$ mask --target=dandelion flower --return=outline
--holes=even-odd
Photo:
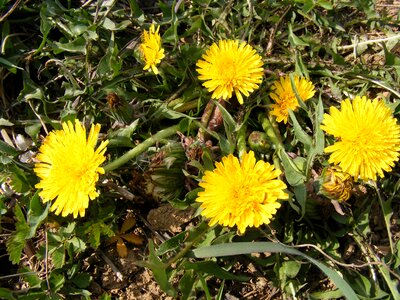
[[[253,151],[244,154],[241,161],[236,157],[231,154],[223,158],[221,162],[216,163],[216,168],[212,171],[206,171],[200,184],[204,191],[200,192],[196,201],[201,203],[203,210],[201,214],[205,217],[210,219],[210,226],[217,224],[232,227],[236,225],[240,233],[244,233],[247,227],[258,227],[263,224],[268,224],[270,220],[280,206],[278,199],[287,199],[289,195],[283,191],[286,187],[285,183],[277,178],[282,171],[273,169],[275,167],[264,161],[256,161]]]
[[[343,172],[338,168],[329,168],[325,170],[325,171],[322,177],[323,181],[321,188],[321,193],[328,198],[332,200],[336,200],[340,202],[346,201],[350,198],[353,185],[353,180],[351,176],[347,173]]]
[[[150,68],[153,70],[154,74],[158,74],[159,72],[156,65],[158,65],[165,56],[164,54],[164,50],[161,45],[161,37],[159,33],[159,25],[156,30],[153,23],[150,27],[149,31],[144,30],[142,37],[142,44],[140,45],[140,49],[144,60],[146,64],[142,70],[146,70]]]
[[[321,127],[325,132],[334,136],[337,140],[334,144],[325,148],[325,153],[331,153],[329,162],[339,166],[343,171],[348,173],[356,179],[360,178],[364,180],[376,180],[377,176],[384,177],[383,171],[390,171],[399,157],[400,143],[400,127],[393,116],[391,111],[382,100],[371,100],[366,97],[356,96],[354,100],[347,99],[341,102],[341,110],[331,106],[329,114],[324,114],[324,119]]]
[[[268,95],[276,102],[272,106],[271,116],[272,115],[276,117],[277,122],[282,122],[287,123],[289,114],[289,109],[293,111],[297,110],[299,104],[294,91],[293,90],[290,79],[290,76],[286,75],[288,76],[281,77],[279,81],[275,81],[272,87],[272,92]],[[294,80],[295,86],[299,96],[304,102],[314,96],[315,92],[312,82],[304,78],[298,76],[294,76]]]
[[[96,191],[95,185],[99,178],[99,174],[104,174],[104,169],[99,166],[106,160],[104,155],[108,141],[103,141],[97,149],[94,150],[100,130],[100,124],[92,125],[87,139],[86,137],[86,130],[77,119],[74,126],[70,121],[62,124],[62,130],[56,130],[49,133],[40,148],[37,157],[39,161],[35,166],[34,171],[40,179],[40,183],[36,184],[36,188],[42,189],[39,194],[44,203],[55,200],[51,207],[51,211],[64,216],[72,214],[75,219],[78,215],[83,217],[90,200],[95,199],[99,195]]]
[[[225,100],[230,99],[234,92],[239,103],[243,105],[243,96],[249,96],[251,92],[258,88],[262,81],[263,71],[263,63],[261,58],[251,46],[245,42],[241,42],[232,40],[221,40],[218,44],[214,43],[211,46],[197,63],[197,71],[200,75],[198,79],[206,81],[202,84],[212,93],[212,98],[217,99],[221,98]]]

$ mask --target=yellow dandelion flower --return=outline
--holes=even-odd
[[[334,107],[330,108],[329,114],[324,114],[324,119],[321,127],[325,132],[334,136],[337,140],[334,144],[325,148],[325,153],[331,153],[329,162],[339,166],[343,171],[348,173],[356,179],[360,178],[364,180],[376,180],[376,173],[381,177],[384,177],[383,171],[390,171],[399,158],[400,142],[400,127],[393,116],[391,111],[382,100],[371,100],[366,97],[356,96],[354,100],[347,99],[341,102],[341,111]]]
[[[251,46],[245,42],[241,42],[233,40],[221,40],[218,44],[214,43],[211,46],[197,63],[197,71],[200,75],[198,79],[206,81],[202,84],[212,93],[212,98],[217,99],[221,98],[225,100],[230,99],[234,92],[239,103],[243,105],[243,98],[242,94],[247,97],[252,92],[257,89],[262,81],[263,71],[263,63],[261,58]]]
[[[277,122],[282,122],[287,123],[289,114],[289,109],[293,111],[297,110],[299,104],[294,91],[292,87],[289,74],[288,76],[281,77],[279,81],[275,81],[272,87],[272,92],[268,95],[276,102],[272,106],[272,110],[270,114],[276,117]],[[294,76],[294,81],[296,89],[300,97],[304,102],[314,96],[315,92],[314,86],[311,81],[304,78],[298,76]]]
[[[97,141],[100,130],[100,124],[92,125],[87,140],[85,129],[77,119],[75,125],[70,121],[62,124],[62,130],[57,130],[50,132],[39,149],[39,153],[36,158],[40,161],[35,165],[34,171],[40,179],[40,183],[36,184],[36,188],[42,189],[39,194],[44,203],[55,200],[51,207],[51,211],[64,216],[72,214],[75,219],[79,215],[83,217],[90,200],[95,199],[99,195],[96,190],[95,185],[99,178],[99,174],[104,174],[104,169],[99,166],[106,160],[104,155],[108,141],[103,141],[97,149],[94,149]]]
[[[142,43],[140,47],[141,52],[146,65],[144,66],[143,70],[147,70],[147,69],[151,68],[155,75],[159,73],[157,66],[161,61],[165,57],[164,50],[161,45],[161,37],[159,33],[159,25],[156,30],[153,23],[150,27],[149,31],[144,30],[142,37]]]
[[[353,185],[353,180],[351,176],[347,173],[343,172],[337,168],[329,168],[324,171],[323,177],[322,175],[323,181],[321,188],[321,193],[328,198],[332,200],[336,200],[340,202],[342,201],[346,201],[350,198]]]
[[[256,161],[253,151],[244,154],[241,161],[236,157],[231,154],[223,158],[221,162],[216,163],[216,168],[212,171],[206,171],[200,184],[204,191],[200,192],[196,201],[201,203],[202,210],[201,214],[205,217],[210,219],[210,226],[217,224],[232,227],[236,225],[240,233],[244,233],[247,227],[258,227],[263,224],[268,224],[278,208],[281,206],[277,199],[287,199],[289,195],[283,191],[286,187],[285,183],[277,178],[281,172],[280,170],[274,170],[274,166],[264,161]]]

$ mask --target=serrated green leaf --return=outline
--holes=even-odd
[[[52,259],[53,265],[54,263],[55,268],[61,268],[64,266],[65,262],[66,255],[65,253],[65,249],[63,245],[56,247],[53,251],[49,251],[49,253]]]
[[[185,231],[178,234],[162,243],[158,248],[156,252],[156,255],[159,256],[163,255],[168,252],[179,248],[184,241],[185,239],[186,233]]]
[[[90,284],[92,280],[92,276],[91,276],[87,273],[80,273],[73,277],[72,281],[77,287],[82,289],[87,288]]]
[[[27,295],[22,295],[18,296],[18,300],[48,300],[49,298],[48,292],[39,291],[41,292],[30,291]],[[59,296],[55,295],[56,296],[52,295],[52,300],[61,300]]]
[[[29,285],[30,289],[31,288],[39,287],[42,281],[39,277],[37,273],[38,272],[34,272],[30,269],[26,267],[23,267],[19,269],[19,273],[23,273],[21,274],[24,279]]]
[[[67,241],[67,245],[72,248],[73,253],[80,253],[82,252],[86,249],[86,245],[83,240],[77,237],[73,237]]]
[[[279,269],[279,274],[280,280],[282,280],[286,281],[287,278],[291,278],[289,279],[295,278],[300,270],[301,266],[302,265],[298,262],[294,260],[289,260],[291,261],[286,261],[282,262],[281,266]]]
[[[143,265],[151,270],[155,279],[160,286],[160,288],[170,296],[175,297],[176,295],[176,291],[172,285],[169,281],[169,277],[167,274],[167,267],[160,259],[155,253],[154,245],[152,241],[150,240],[148,245],[149,249],[148,261],[139,263],[139,265]]]
[[[80,36],[74,40],[66,43],[56,42],[53,43],[53,51],[58,54],[59,53],[66,51],[66,52],[75,53],[80,53],[85,55],[86,53],[86,41],[84,37]]]
[[[23,248],[24,248],[27,237],[29,235],[30,229],[26,221],[23,213],[19,205],[17,203],[14,210],[16,221],[16,230],[12,234],[10,238],[7,242],[7,251],[9,254],[9,258],[12,263],[18,264],[20,260]]]
[[[11,173],[11,184],[15,191],[19,192],[20,193],[25,193],[31,190],[32,186],[27,177],[27,175],[24,171],[14,164],[10,167]]]
[[[30,228],[29,238],[33,238],[36,234],[37,229],[47,217],[49,208],[50,208],[50,203],[49,201],[46,205],[42,205],[39,195],[39,191],[37,191],[32,198],[30,202],[29,209],[27,215],[28,224]]]
[[[14,296],[12,291],[6,288],[4,288],[0,287],[0,297],[1,299],[10,300],[16,300],[16,298]]]
[[[111,295],[107,293],[103,293],[99,298],[99,300],[112,300],[112,299]]]
[[[55,292],[59,291],[64,285],[65,281],[65,277],[61,274],[59,274],[55,272],[51,272],[49,277],[49,281],[50,285],[52,291]]]
[[[12,147],[6,143],[0,140],[0,153],[2,153],[6,155],[10,155],[10,156],[14,157],[20,154],[20,151],[19,151],[13,147]]]

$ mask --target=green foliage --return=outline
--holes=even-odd
[[[338,107],[341,100],[358,95],[383,98],[397,118],[400,111],[399,15],[373,1],[306,0],[264,1],[117,1],[18,1],[0,0],[1,43],[0,52],[0,242],[17,272],[0,276],[0,298],[17,299],[114,298],[113,290],[94,291],[91,282],[101,282],[100,266],[87,266],[88,259],[107,249],[106,241],[115,234],[128,213],[137,216],[139,232],[149,239],[148,246],[135,248],[144,259],[135,264],[151,270],[155,281],[166,294],[184,299],[224,299],[226,292],[238,293],[242,284],[262,276],[279,292],[277,297],[299,299],[399,299],[400,254],[399,231],[399,169],[397,164],[373,185],[355,181],[351,199],[337,207],[319,193],[322,170],[330,165],[323,149],[335,141],[319,128],[330,106]],[[51,203],[43,204],[35,186],[39,179],[34,173],[35,157],[44,138],[52,129],[60,129],[60,122],[77,118],[87,124],[98,123],[102,126],[100,138],[109,140],[105,170],[97,185],[100,196],[90,202],[83,218],[61,217],[50,211]],[[258,159],[267,161],[283,172],[281,179],[286,183],[289,196],[268,225],[249,229],[239,236],[233,227],[209,226],[201,220],[201,210],[196,200],[202,188],[198,185],[205,172],[213,170],[222,157],[231,153],[239,157],[251,148]],[[246,40],[263,58],[265,73],[262,84],[239,105],[235,97],[225,102],[214,100],[198,78],[196,63],[209,46],[221,39]],[[314,98],[302,102],[295,87],[300,108],[289,112],[288,124],[278,123],[269,115],[273,101],[270,96],[272,82],[288,74],[294,87],[294,74],[312,80],[316,90]],[[190,220],[179,226],[178,232],[161,233],[147,225],[146,216],[148,211],[166,202],[177,208],[195,211]],[[159,25],[166,56],[158,66],[159,76],[143,69],[143,58],[139,48],[142,32],[152,24]],[[13,283],[21,282],[28,288],[16,291]],[[250,272],[246,266],[254,266],[256,273]],[[20,142],[18,136],[22,136],[26,144]]]

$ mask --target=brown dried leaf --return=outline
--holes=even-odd
[[[137,245],[142,245],[144,241],[144,239],[138,235],[137,235],[133,233],[129,233],[127,234],[121,235],[121,238],[125,239],[127,241],[132,244]]]
[[[128,254],[128,250],[124,242],[121,238],[118,238],[117,245],[116,250],[117,248],[118,255],[122,258],[127,257]]]
[[[108,246],[118,241],[119,237],[120,236],[117,235],[113,236],[106,241],[106,246]]]
[[[121,229],[120,230],[120,234],[123,234],[133,227],[136,223],[136,219],[132,217],[128,217],[124,222],[122,225]]]

